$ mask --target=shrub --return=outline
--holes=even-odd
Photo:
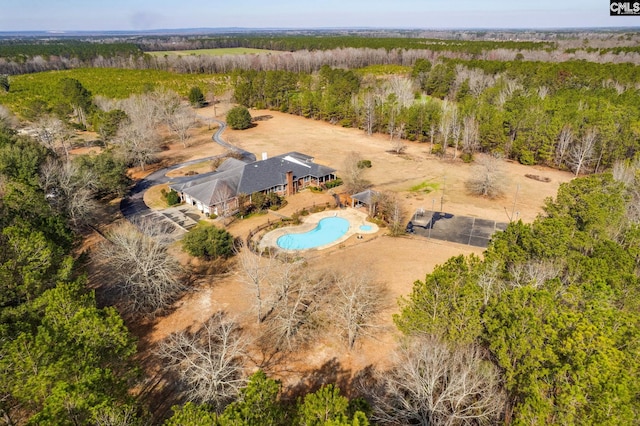
[[[328,189],[334,188],[343,184],[343,182],[341,178],[337,178],[336,180],[325,183],[325,187]]]
[[[519,158],[519,162],[524,165],[531,165],[535,164],[535,159],[534,155],[531,151],[527,150],[525,150],[520,154]]]
[[[200,257],[209,260],[220,258],[230,258],[234,253],[234,238],[228,231],[212,226],[199,226],[189,232],[182,240],[183,249],[192,256]]]
[[[258,210],[264,210],[266,209],[277,210],[287,204],[283,197],[281,197],[275,193],[264,194],[260,192],[256,192],[251,195],[251,201],[253,206]]]
[[[473,154],[468,152],[463,152],[465,153],[462,153],[461,157],[460,157],[464,163],[469,163],[473,162],[474,158]]]
[[[232,129],[237,130],[243,130],[251,127],[252,121],[250,113],[246,107],[238,106],[231,109],[228,113],[226,119],[228,124]]]
[[[190,89],[189,96],[189,101],[192,106],[196,108],[200,108],[204,106],[205,102],[205,98],[203,93],[199,87],[195,86]]]
[[[180,198],[178,194],[175,190],[171,189],[170,191],[165,190],[167,189],[163,189],[162,188],[161,193],[163,197],[167,203],[168,206],[171,206],[179,204],[181,202]]]
[[[358,160],[357,166],[359,169],[370,168],[372,167],[372,164],[370,160],[360,160],[359,162]]]
[[[442,144],[438,143],[436,144],[434,144],[431,153],[434,155],[442,155],[446,152],[445,151],[443,147]]]

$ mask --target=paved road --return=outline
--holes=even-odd
[[[176,182],[183,180],[189,179],[189,177],[178,177],[170,178],[165,175],[171,171],[188,165],[210,160],[227,156],[224,154],[192,160],[171,166],[154,172],[137,182],[130,191],[128,195],[121,200],[120,209],[125,218],[130,219],[136,216],[144,217],[153,213],[143,201],[144,192],[148,189],[153,186],[171,181]],[[227,149],[241,154],[244,161],[251,162],[256,160],[256,156],[252,153],[230,144],[222,139],[221,135],[227,127],[226,123],[220,120],[211,119],[220,126],[213,135],[212,140]],[[208,120],[210,119],[198,116],[203,119]]]

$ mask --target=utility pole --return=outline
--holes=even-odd
[[[443,204],[445,195],[446,183],[446,174],[443,179],[443,186],[442,190],[441,201],[440,211],[442,214],[443,210]]]
[[[429,229],[428,238],[431,239],[431,232],[433,225],[433,218],[435,213],[434,210],[435,199],[436,198],[432,199],[432,206],[430,224]]]
[[[511,216],[510,220],[514,218],[516,204],[519,191],[520,184],[518,182],[514,198],[514,202],[513,203]],[[516,219],[517,221],[517,218]]]

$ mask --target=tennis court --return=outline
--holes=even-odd
[[[473,217],[457,215],[450,213],[419,210],[412,217],[407,226],[407,232],[415,235],[419,235],[424,237],[481,247],[487,247],[492,235],[496,232],[506,230],[507,223]]]

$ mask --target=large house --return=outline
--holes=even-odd
[[[194,176],[169,185],[171,189],[175,190],[184,202],[196,206],[202,212],[206,214],[225,215],[235,212],[238,208],[238,194],[244,194],[250,195],[256,192],[268,193],[273,192],[283,196],[291,195],[308,186],[321,186],[325,183],[336,179],[335,169],[314,163],[313,158],[307,155],[296,152],[290,152],[285,154],[248,163],[232,158],[226,160],[213,172]]]

